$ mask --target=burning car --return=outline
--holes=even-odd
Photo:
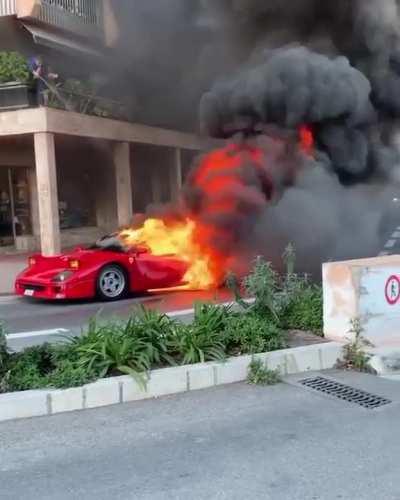
[[[88,248],[78,248],[71,252],[53,257],[45,257],[39,254],[30,257],[28,266],[16,279],[15,288],[16,294],[21,296],[52,300],[73,299],[87,299],[97,297],[103,300],[112,301],[123,298],[130,292],[143,292],[151,289],[168,288],[185,284],[185,278],[188,268],[188,263],[175,255],[154,255],[147,246],[130,244],[115,234],[100,239],[95,245]]]

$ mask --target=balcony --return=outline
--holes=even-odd
[[[125,121],[130,120],[123,103],[107,98],[98,95],[93,91],[88,90],[74,89],[68,81],[65,85],[53,86],[54,90],[45,91],[37,98],[35,93],[31,85],[22,83],[14,82],[15,83],[0,84],[0,112],[38,107],[38,100],[43,103],[48,107],[64,111],[74,112],[80,114],[88,115]]]
[[[4,16],[15,15],[17,12],[16,0],[0,0],[0,16]]]
[[[36,24],[63,31],[87,38],[103,39],[103,0],[0,0],[0,16],[15,15],[23,22]]]

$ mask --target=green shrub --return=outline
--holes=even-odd
[[[98,378],[98,376],[95,371],[88,371],[86,367],[78,366],[74,361],[63,360],[47,377],[47,386],[60,389],[64,389],[81,386],[94,381]]]
[[[7,368],[7,367],[9,359],[9,352],[8,354],[6,335],[4,323],[0,321],[0,376],[6,372]]]
[[[95,95],[95,90],[94,85],[88,80],[84,81],[76,79],[70,78],[65,81],[63,85],[63,90],[68,93],[68,92],[76,94],[85,95]]]
[[[230,275],[227,281],[228,286],[234,294],[237,301],[245,310],[276,324],[279,328],[288,329],[308,330],[318,334],[322,334],[323,322],[323,306],[322,287],[310,283],[307,276],[301,276],[289,271],[282,279],[263,258],[258,257],[251,272],[243,281],[244,288],[247,294],[255,299],[253,306],[247,306],[241,297],[238,282],[234,275]],[[288,269],[293,271],[294,265],[294,251],[293,247],[288,247],[285,254]]]
[[[10,355],[7,348],[7,343],[4,323],[0,322],[0,394],[9,391],[9,367]]]
[[[220,333],[214,332],[207,332],[200,328],[190,325],[176,324],[171,346],[175,356],[181,365],[192,364],[209,361],[220,361],[225,359],[225,346]]]
[[[97,379],[99,375],[94,368],[90,370],[80,365],[78,352],[74,347],[74,341],[68,339],[68,343],[55,345],[52,350],[52,364],[54,369],[48,374],[47,379],[48,386],[63,389],[63,388],[76,387],[92,382]]]
[[[52,348],[48,343],[41,346],[29,347],[20,353],[13,354],[9,363],[9,376],[8,381],[9,389],[15,391],[21,391],[33,389],[38,389],[47,387],[48,383],[47,377],[55,367],[53,363],[52,354]]]
[[[263,363],[260,359],[253,359],[249,365],[247,379],[247,383],[257,385],[274,385],[280,383],[281,379],[279,370],[272,370],[268,369],[267,365]]]
[[[230,307],[211,304],[196,303],[194,307],[194,315],[193,326],[198,330],[206,332],[212,331],[218,333],[223,332],[227,318],[231,315],[231,311]]]
[[[279,289],[279,282],[278,275],[272,268],[271,264],[265,261],[262,257],[258,257],[255,262],[252,270],[248,276],[244,279],[243,284],[246,291],[249,296],[254,297],[255,301],[251,309],[252,309],[258,314],[271,318],[277,322],[279,319],[279,310],[277,300],[277,293]]]
[[[6,52],[2,51],[0,54],[0,83],[7,83],[17,81],[17,82],[26,83],[28,82],[30,75],[29,68],[28,70],[27,62],[24,57],[16,52]]]
[[[225,345],[223,337],[223,333],[226,319],[229,313],[229,309],[208,304],[195,304],[194,322],[190,325],[178,324],[175,325],[171,338],[170,345],[175,357],[180,364],[191,364],[208,361],[219,361],[225,359]]]
[[[351,321],[351,328],[349,332],[353,335],[343,347],[343,361],[338,361],[337,368],[357,371],[359,372],[374,373],[374,372],[369,363],[371,357],[365,350],[366,348],[374,346],[370,342],[363,337],[364,329],[359,318],[358,318]]]
[[[127,335],[136,337],[143,342],[143,349],[152,366],[174,365],[175,361],[169,353],[170,349],[170,340],[174,330],[175,322],[166,315],[157,311],[145,309],[141,307],[138,316],[132,316],[128,323],[125,333]]]
[[[144,384],[146,379],[145,374],[151,367],[151,359],[147,352],[149,346],[137,336],[131,334],[135,322],[134,318],[130,318],[126,323],[122,323],[117,322],[106,325],[99,325],[96,320],[92,320],[86,333],[80,337],[77,337],[71,340],[73,348],[78,358],[78,367],[83,369],[88,373],[96,373],[100,378],[121,373],[132,375],[139,383]]]
[[[227,319],[224,334],[225,342],[229,353],[235,355],[248,354],[252,354],[281,349],[286,347],[286,341],[283,332],[276,324],[250,311],[249,313],[232,315]]]
[[[292,297],[289,303],[283,311],[281,316],[282,326],[287,329],[295,329],[314,332],[322,335],[323,323],[323,302],[322,289],[320,286],[312,285],[308,285],[308,286],[300,290],[297,296]]]

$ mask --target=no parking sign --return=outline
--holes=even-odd
[[[395,275],[391,275],[386,282],[385,289],[385,295],[387,303],[391,305],[394,305],[399,301],[400,297],[400,279]]]

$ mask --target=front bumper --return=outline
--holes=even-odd
[[[20,278],[16,280],[15,287],[15,291],[16,295],[21,296],[38,299],[51,300],[61,300],[89,298],[93,298],[95,294],[95,290],[94,283],[90,281],[80,282],[63,282],[43,281]]]

